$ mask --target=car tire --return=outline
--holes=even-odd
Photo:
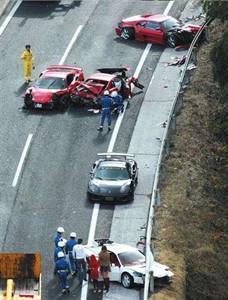
[[[125,39],[126,40],[134,40],[135,38],[135,30],[133,28],[127,27],[125,27],[121,29],[121,38]]]
[[[133,278],[129,273],[125,272],[121,275],[121,283],[124,288],[130,288],[132,287],[134,282]]]
[[[26,108],[32,108],[33,104],[32,100],[32,96],[30,94],[26,94],[24,98],[24,104]]]
[[[167,37],[167,41],[166,42],[169,47],[174,48],[176,47],[176,37],[174,33],[173,32],[169,32],[171,33],[168,33]]]
[[[70,97],[68,95],[64,95],[60,97],[58,105],[59,105],[59,107],[60,111],[65,112],[69,106],[70,102]]]

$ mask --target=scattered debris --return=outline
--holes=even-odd
[[[166,65],[169,66],[180,66],[184,64],[186,60],[186,55],[185,55],[181,57],[175,57],[175,60],[172,62],[170,62]]]
[[[192,70],[197,68],[198,67],[194,64],[192,63],[188,65],[187,70]]]
[[[190,44],[182,44],[184,45],[179,45],[175,47],[175,51],[177,51],[188,50],[190,46]]]
[[[97,114],[101,111],[98,109],[88,109],[88,112],[92,112],[96,114]]]

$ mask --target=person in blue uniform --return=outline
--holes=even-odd
[[[55,246],[57,247],[58,246],[58,242],[61,241],[63,241],[63,233],[65,232],[63,227],[58,227],[57,229],[57,233],[54,239]]]
[[[113,99],[113,105],[115,109],[116,109],[119,114],[123,112],[124,110],[123,98],[120,94],[119,95],[117,91],[113,91],[111,94],[111,96]]]
[[[76,238],[77,236],[75,232],[71,232],[70,234],[70,238],[66,243],[66,254],[68,254],[69,258],[69,262],[71,270],[71,274],[74,275],[76,274],[76,269],[75,262],[73,256],[73,247],[77,244],[77,240]]]
[[[68,292],[69,292],[69,287],[67,277],[70,272],[69,264],[68,263],[63,252],[59,252],[58,255],[58,259],[55,264],[55,269],[56,267],[57,274],[59,278],[61,287],[62,289],[62,293],[65,294]]]
[[[54,262],[55,264],[58,259],[58,253],[61,252],[65,253],[65,242],[63,241],[59,241],[57,245],[57,247],[55,247],[54,254]],[[54,275],[58,274],[57,273],[56,266],[54,269]]]
[[[97,129],[98,131],[102,131],[103,129],[104,122],[107,117],[108,123],[108,129],[110,132],[111,128],[111,121],[112,123],[111,114],[112,106],[113,102],[112,99],[109,94],[109,91],[105,90],[103,96],[98,100],[98,104],[102,105],[101,106],[101,112],[100,125]]]

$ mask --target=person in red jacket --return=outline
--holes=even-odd
[[[89,259],[89,269],[90,277],[93,283],[94,290],[94,293],[98,292],[98,293],[102,291],[99,288],[98,277],[99,279],[99,263],[95,256],[96,255],[91,255]]]

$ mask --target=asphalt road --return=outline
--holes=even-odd
[[[149,11],[161,13],[167,5],[167,1],[99,0],[85,0],[81,1],[63,1],[59,4],[55,3],[33,2],[24,2],[19,8],[0,39],[1,50],[0,71],[0,88],[1,92],[0,111],[1,126],[0,131],[0,161],[1,165],[0,174],[0,207],[1,213],[0,226],[1,234],[0,239],[1,251],[31,252],[40,251],[42,255],[43,295],[42,300],[61,299],[57,282],[52,273],[53,265],[53,237],[58,226],[63,226],[66,231],[66,238],[71,231],[75,232],[87,242],[93,205],[86,202],[86,190],[89,170],[98,152],[103,152],[107,150],[111,134],[105,131],[101,134],[97,133],[96,128],[99,121],[99,116],[93,114],[85,109],[72,107],[64,114],[56,112],[25,112],[21,109],[23,102],[21,96],[25,89],[23,82],[20,56],[25,44],[30,43],[34,52],[36,63],[35,77],[48,65],[59,63],[75,31],[79,25],[83,25],[83,29],[72,50],[66,60],[67,64],[76,64],[84,68],[86,76],[99,67],[115,67],[123,64],[131,66],[133,73],[145,47],[144,43],[128,42],[123,42],[116,38],[113,30],[118,21],[124,17]],[[127,111],[114,150],[123,152],[127,150],[143,96],[141,92],[133,98]],[[159,57],[163,49],[154,45],[149,54],[139,78],[143,84],[148,85]],[[101,206],[96,232],[96,237],[109,237],[110,226],[112,221],[113,206]],[[33,134],[32,142],[23,173],[16,187],[12,187],[13,178],[29,132]],[[69,299],[80,299],[80,289],[75,281]]]

